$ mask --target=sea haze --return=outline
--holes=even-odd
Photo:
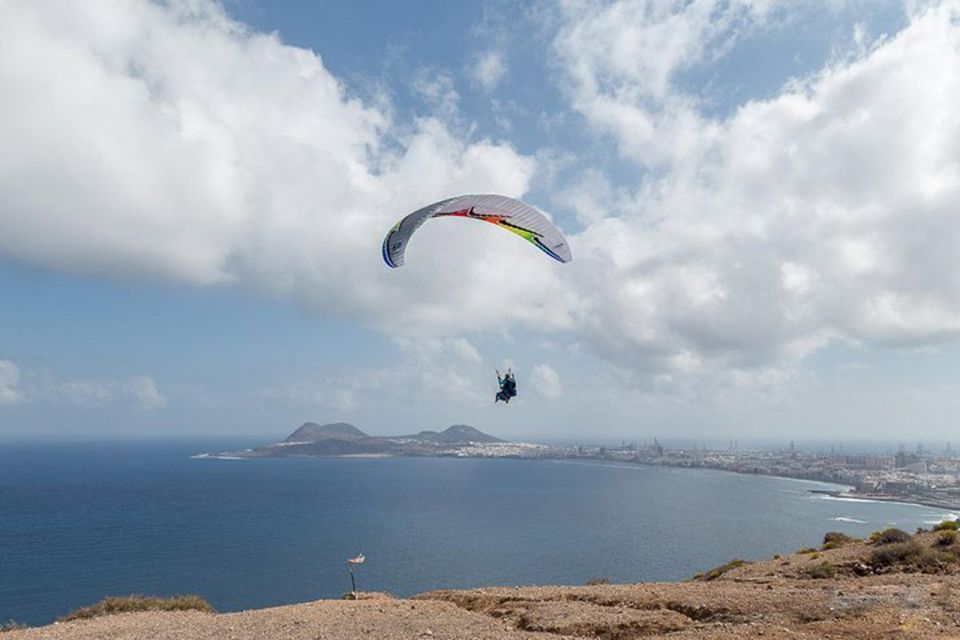
[[[236,610],[340,596],[350,586],[345,559],[364,552],[368,561],[358,569],[359,588],[407,595],[435,588],[522,584],[580,584],[596,576],[624,582],[682,579],[735,557],[758,558],[818,544],[827,529],[862,535],[892,524],[909,530],[947,515],[930,507],[832,499],[809,491],[833,485],[703,470],[686,470],[605,463],[441,458],[197,460],[188,457],[198,452],[237,448],[237,442],[0,444],[0,617],[37,625],[108,595],[200,593],[219,610]]]

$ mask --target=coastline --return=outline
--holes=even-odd
[[[940,509],[944,509],[950,511],[960,511],[960,506],[934,501],[929,501],[921,499],[917,500],[911,500],[901,497],[884,494],[873,494],[861,493],[854,491],[836,491],[810,490],[811,493],[821,494],[836,498],[856,500],[866,502],[884,502],[894,504],[899,504],[913,506],[921,506]]]
[[[744,475],[752,475],[831,484],[850,487],[846,490],[827,490],[809,489],[810,493],[828,495],[835,498],[844,498],[864,501],[881,502],[943,509],[953,512],[960,511],[960,504],[930,500],[918,496],[914,499],[908,496],[901,496],[890,494],[860,493],[848,484],[825,478],[797,475],[788,475],[748,472],[717,467],[693,467],[685,465],[675,465],[637,461],[633,463],[649,466],[663,466],[672,468],[689,469],[698,468]]]
[[[710,465],[672,464],[668,462],[637,459],[626,460],[597,456],[582,455],[576,456],[528,456],[520,454],[492,455],[471,451],[468,446],[454,453],[439,452],[430,457],[446,457],[484,459],[502,459],[535,460],[559,462],[612,464],[625,467],[634,466],[659,467],[689,470],[705,470],[751,476],[759,476],[817,483],[845,487],[841,489],[809,489],[810,493],[829,496],[834,498],[928,507],[960,513],[960,504],[917,496],[905,496],[890,494],[857,492],[851,484],[820,474],[794,474],[768,473],[757,469],[743,470]],[[373,459],[423,456],[389,452],[370,452],[326,455],[295,454],[283,456],[289,458]],[[252,456],[235,455],[252,451],[248,449],[241,452],[206,453],[189,456],[193,459],[222,460],[228,461],[258,459]],[[262,456],[266,458],[275,456]]]
[[[809,493],[824,495],[841,499],[849,499],[868,502],[878,502],[935,508],[960,513],[960,504],[925,499],[921,497],[913,498],[891,494],[859,493],[849,484],[832,479],[816,476],[774,474],[739,470],[713,466],[697,466],[637,460],[618,460],[596,457],[578,457],[576,458],[556,458],[557,461],[582,462],[599,462],[627,466],[642,466],[689,470],[704,470],[750,476],[759,476],[843,486],[848,488],[841,490],[809,489]]]

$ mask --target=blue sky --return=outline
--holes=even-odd
[[[11,0],[0,3],[0,92],[12,98],[0,106],[0,296],[0,438],[281,436],[304,420],[352,422],[373,433],[396,433],[466,422],[508,438],[653,436],[947,440],[958,408],[960,289],[955,247],[960,237],[960,115],[960,4],[953,2],[719,0],[592,2],[262,2],[257,0],[83,3],[72,6]],[[575,262],[558,266],[496,229],[444,220],[421,229],[401,271],[380,263],[379,243],[392,222],[423,203],[471,191],[518,196],[548,212],[571,240]],[[494,368],[512,364],[520,372],[521,396],[511,407],[492,406]]]

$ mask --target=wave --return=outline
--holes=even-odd
[[[960,517],[957,513],[947,512],[946,513],[936,514],[924,514],[924,517],[929,518],[936,518],[934,519],[924,519],[922,524],[934,525],[939,524],[944,521],[957,521]]]
[[[830,518],[830,520],[840,522],[862,524],[866,524],[867,521],[845,516],[836,516]]]
[[[878,500],[847,496],[843,496],[820,494],[819,499],[843,502],[862,503],[889,503],[892,501]]]

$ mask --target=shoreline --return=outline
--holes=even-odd
[[[484,460],[505,459],[575,463],[611,464],[624,467],[638,466],[688,470],[702,470],[735,474],[745,476],[758,476],[816,483],[846,487],[842,490],[808,489],[810,493],[824,495],[835,498],[888,503],[942,509],[952,512],[960,512],[960,505],[919,497],[899,496],[891,494],[858,493],[852,485],[829,478],[793,475],[786,475],[737,470],[711,466],[697,466],[641,461],[643,460],[619,460],[596,457],[534,457],[518,456],[446,455],[424,456],[389,453],[361,453],[324,456],[301,455],[250,457],[205,453],[191,456],[190,459],[223,460],[229,461],[277,458],[344,459],[381,459],[409,457],[414,458],[424,457],[473,459]]]
[[[810,490],[811,493],[826,495],[836,498],[850,499],[867,502],[883,502],[913,506],[920,506],[947,510],[953,512],[960,511],[960,505],[952,505],[948,503],[941,503],[936,501],[916,500],[911,500],[896,496],[885,494],[867,494],[854,491],[847,492],[837,491]]]
[[[584,462],[599,462],[627,466],[634,466],[657,467],[686,470],[703,470],[747,476],[756,476],[810,482],[849,487],[845,490],[808,489],[810,493],[830,496],[836,498],[844,498],[862,501],[883,502],[913,506],[917,506],[941,509],[953,512],[960,512],[960,504],[954,504],[921,498],[913,499],[907,497],[888,494],[868,494],[856,492],[854,488],[849,484],[819,477],[796,476],[748,472],[709,466],[699,466],[677,465],[639,461],[625,461],[600,458],[556,458],[555,461]]]

